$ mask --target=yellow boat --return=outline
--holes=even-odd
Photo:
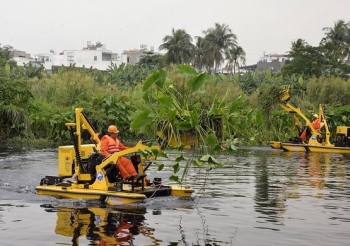
[[[274,142],[274,146],[277,146],[277,143],[279,143],[280,147],[281,148],[275,148],[276,149],[281,149],[285,151],[292,152],[312,152],[329,153],[348,154],[350,154],[350,148],[348,147],[338,147],[334,145],[332,146],[315,145],[307,144],[295,144],[286,142],[276,142],[275,144]],[[274,147],[271,146],[273,149]]]
[[[306,145],[305,147],[305,151],[308,152],[320,152],[329,153],[346,154],[350,154],[350,148],[348,147],[339,147],[333,146],[335,147],[325,146],[320,146]]]
[[[281,149],[283,149],[285,151],[300,152],[304,152],[306,151],[304,147],[306,146],[303,144],[297,144],[289,143],[285,142],[287,143],[282,142],[281,144],[280,142]]]
[[[163,185],[161,178],[156,178],[151,182],[147,177],[146,171],[156,157],[160,150],[158,146],[149,146],[145,143],[140,141],[133,147],[123,151],[117,152],[106,158],[98,151],[100,140],[97,134],[84,113],[82,108],[75,109],[76,119],[76,123],[66,123],[72,137],[73,145],[64,146],[60,146],[58,150],[58,176],[47,176],[41,179],[40,184],[35,187],[37,194],[67,199],[89,199],[98,200],[109,205],[115,205],[141,202],[150,197],[165,196],[191,197],[194,190],[188,186],[170,185]],[[129,157],[139,174],[127,182],[122,180],[116,164],[121,156]],[[84,129],[88,130],[95,144],[82,144],[81,136]]]
[[[319,113],[318,113],[321,125],[321,131],[316,131],[309,119],[301,112],[300,108],[290,102],[289,86],[282,86],[282,92],[280,100],[280,105],[282,108],[290,113],[292,113],[295,120],[295,124],[299,129],[300,134],[304,129],[307,133],[306,141],[301,139],[300,136],[292,138],[285,142],[271,141],[270,144],[271,147],[277,149],[281,149],[285,151],[302,152],[324,152],[344,154],[350,154],[350,127],[342,126],[337,126],[336,133],[336,141],[331,144],[330,137],[330,132],[327,123],[322,104],[319,105]],[[296,116],[296,114],[300,116],[305,122],[303,126],[299,120]]]
[[[282,149],[281,144],[281,142],[277,141],[270,141],[270,144],[271,148],[278,149]]]

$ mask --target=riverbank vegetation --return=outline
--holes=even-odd
[[[310,46],[302,39],[293,42],[289,53],[291,58],[277,75],[269,71],[262,72],[235,73],[244,61],[244,49],[238,45],[236,36],[226,24],[218,24],[203,32],[204,37],[196,37],[196,44],[192,44],[192,37],[183,30],[174,30],[163,39],[164,43],[160,48],[168,52],[164,57],[147,53],[137,65],[111,66],[108,71],[98,71],[93,69],[69,67],[54,70],[48,75],[43,68],[36,68],[31,66],[19,67],[11,60],[8,51],[0,49],[0,136],[3,141],[36,141],[40,139],[59,144],[70,140],[65,123],[74,121],[74,108],[83,107],[98,133],[104,134],[109,124],[116,124],[120,130],[120,137],[124,140],[135,141],[141,138],[155,139],[158,128],[178,134],[182,131],[192,131],[204,142],[215,148],[221,144],[229,148],[238,142],[243,145],[265,145],[272,140],[285,140],[297,133],[292,117],[278,106],[278,88],[285,84],[291,86],[291,100],[308,116],[317,111],[318,106],[321,102],[326,107],[325,111],[332,133],[338,125],[350,125],[350,82],[349,78],[350,68],[348,64],[350,39],[349,24],[339,20],[332,28],[324,28],[325,36],[317,47]],[[226,75],[217,73],[219,66],[224,59],[229,60],[229,65],[233,72]]]

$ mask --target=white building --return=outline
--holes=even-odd
[[[45,69],[50,71],[53,65],[54,53],[52,50],[50,53],[43,53],[39,55],[35,55],[34,58],[34,60],[39,62],[44,65]]]
[[[146,45],[140,45],[140,49],[136,49],[126,50],[123,51],[122,55],[126,55],[127,59],[127,64],[134,65],[135,65],[139,62],[141,57],[146,54],[148,53],[152,53],[152,55],[161,55],[161,53],[154,52],[154,46],[151,46],[149,51]]]
[[[75,64],[75,67],[81,68],[82,67],[89,68],[91,67],[95,69],[104,71],[113,65],[119,66],[123,63],[127,63],[127,56],[122,54],[112,53],[112,50],[107,50],[105,45],[98,42],[94,45],[87,41],[87,46],[81,50],[65,50],[59,53],[60,54],[55,54],[54,52],[38,54],[35,56],[35,60],[42,62],[46,70],[51,70],[52,66],[63,66],[68,67],[71,65]]]
[[[282,66],[286,63],[284,62],[289,59],[287,55],[288,54],[271,54],[265,55],[265,53],[264,51],[263,57],[260,58],[258,63],[257,64],[257,70],[260,72],[262,72],[266,70],[269,70],[275,73],[277,73],[281,72],[281,70]]]
[[[132,50],[124,50],[123,53],[119,54],[106,49],[106,45],[99,42],[92,44],[89,40],[86,46],[81,50],[65,50],[57,54],[52,49],[50,52],[37,54],[32,57],[24,52],[13,50],[12,46],[5,47],[12,50],[13,58],[16,61],[18,66],[23,66],[31,62],[36,62],[36,64],[42,64],[47,71],[51,71],[52,67],[69,67],[74,64],[75,68],[80,68],[84,67],[88,69],[92,67],[94,69],[105,71],[110,67],[115,66],[119,67],[122,63],[134,65],[140,60],[141,56],[148,52],[152,52],[154,54],[160,54],[154,52],[154,48],[152,45],[150,51],[147,49],[147,45],[141,45],[139,50],[136,49]]]
[[[12,46],[8,45],[4,45],[2,48],[9,51],[12,57],[11,59],[15,61],[16,61],[17,65],[20,66],[24,66],[24,64],[26,64],[32,61],[33,61],[30,54],[26,53],[25,51],[21,51],[13,48]]]

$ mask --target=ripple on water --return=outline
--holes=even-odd
[[[140,224],[143,234],[134,235],[134,245],[169,245],[173,242],[182,245],[279,245],[348,245],[348,230],[350,219],[350,190],[349,186],[350,172],[350,160],[338,155],[287,153],[264,148],[255,147],[253,148],[243,148],[227,156],[220,156],[225,164],[222,168],[212,170],[207,177],[203,169],[191,168],[186,183],[191,185],[195,190],[193,199],[180,199],[173,197],[163,197],[148,199],[143,203],[131,206],[141,207],[143,219]],[[10,210],[15,213],[10,215],[4,207],[0,206],[0,226],[10,232],[0,240],[6,244],[12,242],[8,235],[18,235],[17,245],[27,240],[26,244],[41,245],[36,238],[44,238],[46,244],[71,243],[72,237],[55,234],[58,219],[56,212],[48,213],[39,205],[46,204],[71,209],[99,207],[99,203],[80,200],[58,200],[52,197],[36,196],[34,187],[44,175],[57,175],[57,150],[36,150],[19,153],[0,154],[0,196],[2,201],[21,200],[25,204],[30,204],[28,210],[17,208]],[[149,178],[161,177],[164,183],[168,183],[173,170],[171,161],[165,161],[164,171],[160,173],[154,165],[149,168]],[[89,241],[84,235],[80,237],[80,245],[89,245]],[[26,233],[19,235],[14,225],[22,229],[29,228]],[[116,207],[112,210],[120,211],[123,207]],[[19,222],[10,222],[18,220],[17,215],[23,219]],[[32,217],[22,214],[29,213]]]

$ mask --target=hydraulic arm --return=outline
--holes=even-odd
[[[322,137],[322,134],[315,129],[309,119],[302,113],[300,108],[295,105],[291,102],[290,103],[289,85],[283,85],[282,88],[282,92],[279,105],[285,110],[290,113],[294,113],[294,118],[296,119],[295,113],[299,115],[303,120],[304,120],[305,124],[303,124],[309,128],[311,132],[311,136],[309,140],[309,144],[320,144],[319,142],[321,141],[323,145],[329,146],[333,146],[330,142],[330,134],[326,119],[324,113],[323,106],[321,103],[319,106],[319,117],[321,125],[321,130],[323,126],[325,130],[325,137]],[[298,122],[297,120],[298,124],[300,124],[299,120]]]

